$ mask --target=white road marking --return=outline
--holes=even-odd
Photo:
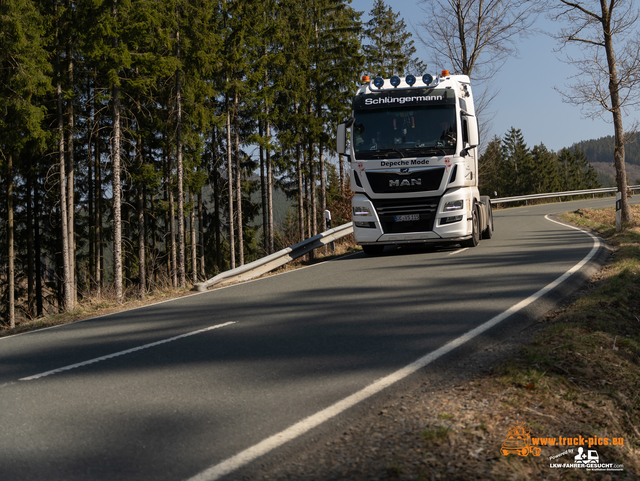
[[[469,249],[468,247],[466,248],[462,248],[455,251],[449,254],[448,255],[448,256],[452,256],[460,253],[465,251]]]
[[[55,374],[77,368],[92,364],[124,355],[128,354],[184,338],[227,326],[236,323],[235,321],[233,322],[229,322],[184,334],[170,338],[139,346],[137,347],[103,356],[79,363],[66,366],[31,376],[19,379],[21,381],[29,381],[39,379],[43,377]]]
[[[391,385],[405,378],[488,330],[515,313],[523,309],[561,284],[590,261],[599,249],[600,245],[599,239],[592,234],[576,227],[561,223],[546,217],[547,220],[578,230],[587,234],[592,238],[594,243],[592,249],[585,258],[554,281],[532,295],[481,325],[399,370],[374,382],[368,386],[321,411],[306,418],[281,432],[274,435],[211,467],[191,478],[187,481],[214,481],[248,464],[258,458],[311,430],[360,402],[380,392]]]

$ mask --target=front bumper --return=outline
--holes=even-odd
[[[456,190],[439,197],[421,197],[386,199],[382,200],[370,199],[364,194],[355,194],[352,201],[355,241],[359,244],[388,244],[442,242],[459,242],[471,238],[471,219],[470,210],[466,205],[472,201],[465,197],[465,192]],[[443,206],[448,202],[452,202],[457,200],[463,200],[463,208],[452,212],[443,212]]]

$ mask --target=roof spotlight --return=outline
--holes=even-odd
[[[401,79],[397,76],[393,76],[392,78],[391,76],[390,82],[392,86],[397,87],[400,85],[401,81]]]
[[[378,77],[373,80],[373,82],[374,86],[379,89],[383,87],[384,83],[384,79],[380,77]]]
[[[427,73],[423,75],[422,80],[425,85],[430,85],[433,81],[433,76]]]
[[[405,79],[405,81],[409,86],[413,86],[414,85],[416,81],[416,77],[412,75],[407,75]]]

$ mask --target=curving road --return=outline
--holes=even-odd
[[[444,248],[389,250],[377,259],[358,254],[280,275],[127,312],[0,340],[0,480],[151,480],[216,479],[289,440],[428,364],[434,357],[456,348],[463,357],[465,345],[450,344],[466,334],[468,339],[483,329],[500,329],[518,320],[520,316],[503,314],[515,306],[534,312],[540,301],[534,296],[569,271],[562,285],[580,282],[581,272],[569,272],[589,256],[600,257],[594,237],[546,219],[544,215],[584,207],[612,206],[612,198],[495,211],[495,237],[470,250]]]

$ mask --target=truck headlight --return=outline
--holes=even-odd
[[[351,209],[353,210],[353,215],[354,217],[359,216],[368,216],[372,215],[368,207],[359,206],[355,206]]]
[[[443,209],[444,212],[449,212],[458,210],[462,210],[464,207],[464,200],[458,200],[454,201],[446,202]]]
[[[449,217],[441,218],[440,221],[440,225],[445,225],[450,224],[461,221],[463,218],[462,214],[458,216]]]

